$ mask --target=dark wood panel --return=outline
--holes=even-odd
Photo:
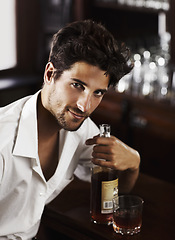
[[[90,205],[89,203],[90,199],[90,184],[76,179],[54,200],[45,208],[38,237],[39,240],[76,240],[115,240],[119,239],[136,240],[163,240],[166,238],[169,240],[175,240],[174,224],[175,208],[174,210],[175,186],[166,182],[148,176],[141,173],[132,192],[132,193],[140,196],[144,199],[143,216],[143,226],[140,234],[133,236],[123,236],[114,233],[112,226],[101,225],[95,224],[91,222],[89,213]],[[43,239],[43,230],[45,234]]]
[[[24,72],[29,71],[27,72],[33,73],[31,72],[36,72],[37,54],[38,48],[38,40],[40,29],[40,13],[38,0],[28,0],[22,1],[24,0],[20,0],[16,1],[16,12],[17,20],[16,18],[17,30],[17,69]]]

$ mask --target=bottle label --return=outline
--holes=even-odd
[[[118,179],[116,179],[112,181],[102,181],[101,198],[101,213],[104,214],[112,213],[113,211],[113,204],[112,199],[118,195]]]

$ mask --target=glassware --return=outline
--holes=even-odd
[[[91,215],[91,219],[94,223],[111,225],[113,221],[113,205],[112,200],[114,196],[118,196],[118,182],[117,171],[113,169],[105,167],[97,166],[97,165],[92,168],[91,183],[91,207],[90,211]],[[101,137],[110,137],[110,126],[107,124],[101,124],[100,127]],[[103,158],[101,161],[105,161]]]
[[[114,231],[123,235],[131,235],[139,233],[141,231],[142,221],[142,215],[143,203],[144,203],[143,199],[137,196],[131,195],[124,195],[116,197],[113,200],[113,219],[114,217],[113,227]]]

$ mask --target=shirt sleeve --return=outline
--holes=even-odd
[[[4,162],[2,157],[0,154],[0,186],[1,184],[4,170]]]
[[[82,145],[82,150],[79,161],[78,165],[74,173],[79,179],[86,181],[90,181],[91,179],[91,169],[93,165],[91,161],[92,156],[92,152],[93,146],[88,146],[84,145],[83,147]],[[85,140],[99,134],[99,130],[98,128],[92,120],[91,120],[87,123],[86,128],[86,133],[84,133]]]
[[[86,181],[90,182],[91,178],[91,169],[93,165],[91,161],[91,158],[92,150],[88,150],[90,151],[86,152],[87,155],[85,157],[85,153],[83,154],[84,156],[81,156],[80,161],[79,159],[79,164],[78,164],[76,169],[74,173],[78,178],[84,181]]]

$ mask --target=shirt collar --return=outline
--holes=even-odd
[[[34,158],[36,159],[38,155],[38,140],[37,121],[37,99],[40,92],[39,90],[38,92],[31,97],[25,104],[22,110],[19,122],[16,140],[13,151],[13,154],[16,155],[25,157]]]

